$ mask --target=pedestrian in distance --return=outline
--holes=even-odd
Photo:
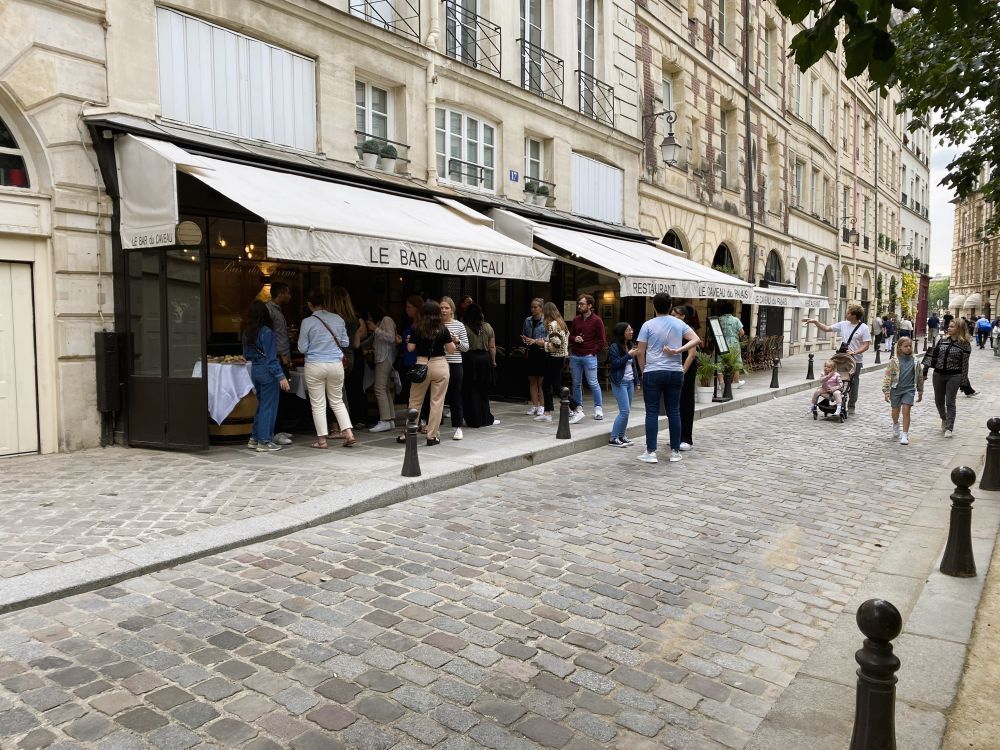
[[[609,354],[611,388],[618,404],[618,413],[612,426],[609,445],[615,447],[629,447],[633,444],[626,434],[635,385],[639,378],[638,367],[635,358],[637,348],[633,339],[633,329],[628,322],[620,322],[614,327]]]
[[[872,340],[868,327],[863,321],[864,309],[861,305],[856,304],[848,306],[847,319],[828,326],[817,319],[804,319],[803,326],[813,324],[820,330],[826,332],[835,332],[843,339],[838,351],[842,353],[850,353],[855,361],[855,370],[851,378],[852,383],[848,407],[849,411],[854,411],[858,400],[861,373],[863,364],[863,354],[870,347]]]
[[[656,294],[653,299],[655,317],[645,322],[640,330],[636,355],[642,376],[642,386],[645,409],[646,449],[638,458],[647,463],[657,463],[657,448],[660,402],[665,403],[669,426],[670,462],[681,461],[680,444],[681,421],[680,416],[680,401],[684,375],[682,359],[684,353],[697,347],[701,340],[695,331],[684,322],[670,315],[672,301],[669,294],[661,292]]]
[[[873,315],[870,330],[873,337],[873,344],[876,350],[880,349],[884,338],[884,326],[882,317],[878,315]]]
[[[298,350],[305,355],[305,382],[308,393],[317,440],[310,447],[318,449],[326,449],[328,437],[343,437],[345,447],[351,447],[356,444],[352,423],[344,399],[345,368],[343,364],[344,354],[351,344],[344,319],[340,315],[326,310],[326,295],[321,289],[315,289],[307,295],[307,304],[312,314],[302,322],[297,343]],[[327,414],[328,405],[341,429],[336,435],[331,435],[328,429]]]
[[[270,286],[270,300],[266,303],[271,319],[277,355],[283,371],[287,379],[290,374],[291,360],[291,349],[287,323],[282,307],[291,302],[292,295],[288,284],[283,282],[273,282]],[[282,404],[283,398],[296,398],[292,396],[282,397],[279,393],[278,410],[275,422],[276,426],[288,423],[288,413],[291,409],[283,408],[289,406],[288,402]],[[275,431],[273,441],[280,445],[287,445],[292,443],[292,434],[285,431]]]
[[[289,391],[289,382],[280,364],[276,350],[274,334],[271,327],[272,319],[265,303],[258,300],[252,303],[248,312],[248,323],[243,334],[243,355],[251,364],[251,378],[258,400],[258,405],[254,416],[252,432],[247,447],[260,452],[278,451],[282,446],[274,442],[274,426],[277,413],[279,391]]]
[[[913,335],[913,323],[909,318],[904,316],[900,319],[898,327],[898,338],[907,337],[912,339]]]
[[[527,416],[536,416],[544,414],[543,378],[545,373],[546,359],[544,344],[546,336],[543,312],[544,300],[540,298],[534,298],[530,304],[530,315],[522,322],[521,341],[526,348],[527,374],[531,407],[527,412]]]
[[[462,440],[464,436],[462,430],[464,414],[463,405],[463,376],[464,372],[462,355],[469,350],[469,342],[467,330],[464,324],[456,319],[454,315],[456,308],[455,304],[451,297],[443,296],[439,303],[442,321],[452,335],[452,341],[456,347],[456,351],[452,353],[446,353],[445,357],[449,368],[449,378],[446,402],[450,410],[451,424],[454,430],[452,440]]]
[[[928,370],[933,370],[933,386],[936,406],[941,420],[941,428],[945,437],[950,439],[953,435],[956,412],[956,399],[959,388],[967,378],[971,346],[968,331],[963,320],[952,320],[945,334],[938,339],[936,346],[925,355],[923,361],[923,371],[925,378]]]
[[[984,349],[987,338],[991,337],[992,329],[992,325],[985,315],[980,315],[976,323],[976,328],[975,332],[978,346],[980,349]]]
[[[400,333],[397,337],[396,342],[399,349],[398,368],[401,378],[402,389],[399,395],[404,402],[408,404],[411,385],[410,381],[405,376],[407,372],[416,362],[416,355],[407,348],[406,343],[407,338],[412,338],[415,327],[419,321],[420,313],[425,299],[419,294],[407,296],[404,307],[405,316],[399,329]]]
[[[363,316],[357,313],[349,293],[344,287],[337,286],[331,289],[329,295],[329,311],[340,316],[344,321],[351,344],[345,349],[343,364],[345,378],[343,388],[344,398],[353,427],[364,428],[368,422],[367,411],[368,407],[364,386],[364,369],[360,343],[367,334],[367,326]],[[343,437],[342,431],[338,429],[332,432],[331,437],[338,438]]]
[[[554,398],[559,398],[561,403],[562,374],[568,354],[569,329],[556,305],[551,302],[546,302],[543,307],[546,336],[544,343],[546,362],[543,384],[544,412],[540,415],[535,417],[533,421],[552,422],[552,415]]]
[[[941,324],[940,320],[935,312],[932,312],[927,321],[927,345],[929,349],[934,346],[936,342]]]
[[[496,341],[494,329],[484,318],[481,308],[474,303],[466,308],[464,323],[467,330],[469,349],[463,356],[464,374],[463,396],[464,400],[464,416],[466,425],[472,428],[479,428],[485,426],[499,425],[500,421],[492,414],[489,397],[497,382]]]
[[[395,415],[394,402],[395,382],[393,376],[393,365],[395,357],[397,331],[395,323],[391,316],[387,315],[382,307],[375,305],[369,310],[366,326],[370,334],[374,379],[373,389],[379,412],[379,422],[368,431],[374,433],[390,431],[395,428]]]
[[[741,367],[736,376],[736,380],[733,384],[736,388],[744,386],[745,382],[742,378],[742,367],[743,363],[740,339],[744,334],[742,321],[733,314],[734,310],[733,303],[726,301],[718,302],[717,309],[719,316],[718,321],[729,350],[736,353],[737,359]],[[724,377],[721,368],[717,375],[720,387],[724,384]]]
[[[682,452],[693,450],[693,431],[696,400],[696,387],[697,383],[695,361],[697,357],[697,347],[688,352],[684,360],[684,380],[681,395],[680,405],[681,427],[681,441],[679,449]],[[683,321],[697,333],[700,329],[700,323],[697,313],[691,304],[675,305],[672,311],[672,315]]]
[[[890,403],[894,438],[898,438],[900,445],[908,445],[911,417],[911,409],[915,402],[923,401],[924,373],[918,365],[914,356],[912,339],[902,335],[896,345],[896,354],[890,359],[884,375],[882,388],[885,400]],[[902,418],[902,428],[900,428],[900,414]]]
[[[578,314],[570,324],[570,340],[569,345],[572,388],[570,424],[574,424],[584,419],[582,380],[586,380],[594,401],[594,420],[603,420],[602,394],[597,375],[597,356],[607,344],[605,328],[602,319],[594,313],[595,300],[590,294],[583,294],[578,296],[577,305]]]
[[[415,365],[426,365],[427,369],[425,376],[421,381],[413,383],[410,391],[409,410],[419,410],[424,401],[425,394],[430,393],[430,402],[426,446],[440,445],[440,429],[451,370],[445,355],[457,352],[451,331],[443,324],[439,302],[428,300],[423,303],[420,313],[420,318],[406,344],[409,351],[416,355]],[[405,433],[397,437],[397,442],[405,443]]]
[[[833,401],[836,406],[832,416],[840,416],[843,397],[841,391],[842,380],[836,368],[836,363],[832,360],[824,361],[819,387],[813,392],[810,412],[815,415],[818,411],[817,403],[822,397]]]
[[[894,335],[895,335],[895,324],[892,317],[888,315],[883,317],[884,341],[884,347],[883,351],[888,352],[892,351]]]

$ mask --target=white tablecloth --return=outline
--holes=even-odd
[[[208,410],[212,420],[221,425],[242,398],[254,389],[250,375],[250,363],[221,364],[209,362],[208,367]],[[201,361],[194,365],[192,377],[199,379],[202,375]]]

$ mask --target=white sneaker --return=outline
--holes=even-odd
[[[669,460],[671,462],[677,462],[682,460],[681,452],[677,451],[672,451]]]
[[[499,426],[501,423],[502,422],[498,419],[494,418],[494,420],[492,424],[492,426]]]
[[[462,440],[464,436],[461,428],[456,428],[453,435],[453,440]]]
[[[693,447],[692,445],[686,442],[681,442],[679,448],[680,451],[690,451],[694,448]]]
[[[901,432],[899,442],[899,444],[904,445],[908,445],[908,433],[904,432]]]
[[[584,415],[583,411],[576,411],[571,414],[568,420],[570,424],[575,424],[583,420],[585,415]]]
[[[657,463],[658,461],[655,451],[653,452],[644,451],[638,458],[641,461],[648,463]]]
[[[841,404],[837,404],[835,409],[833,413],[833,416],[839,416],[842,410],[842,406]]]
[[[393,430],[395,427],[393,420],[386,421],[381,419],[376,425],[370,428],[369,432],[374,433],[378,433]]]
[[[251,449],[256,449],[258,442],[256,439],[252,438],[251,437],[248,441],[246,448]]]
[[[892,428],[893,432],[893,436],[896,438],[899,438],[901,433],[900,427],[898,423],[894,423]]]
[[[603,410],[601,406],[596,406],[594,412],[594,419],[599,421],[604,419]]]
[[[277,433],[272,441],[280,445],[291,445],[293,441],[284,433]]]
[[[293,438],[292,434],[287,432],[280,432],[275,434],[275,438],[277,438],[281,437],[286,438],[290,440]]]
[[[949,430],[945,429],[943,437],[948,438],[952,438],[953,436],[953,430]]]
[[[542,422],[552,422],[553,418],[551,414],[546,415],[543,411],[539,416],[534,417],[533,421]]]

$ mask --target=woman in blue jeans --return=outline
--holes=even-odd
[[[251,378],[258,400],[258,406],[254,417],[252,435],[247,446],[259,452],[279,451],[282,447],[273,442],[275,421],[277,414],[279,390],[289,391],[289,383],[277,358],[275,342],[270,314],[265,303],[258,300],[251,304],[248,315],[248,323],[243,336],[244,357],[251,363]]]
[[[626,434],[631,404],[633,399],[635,383],[638,379],[638,369],[635,359],[636,349],[633,340],[633,328],[626,322],[619,322],[614,329],[609,354],[611,388],[618,405],[618,414],[613,424],[609,442],[610,447],[628,447],[632,445]]]

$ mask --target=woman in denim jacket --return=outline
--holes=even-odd
[[[626,322],[619,322],[614,329],[609,354],[611,388],[618,404],[618,414],[613,424],[609,441],[609,445],[617,447],[627,447],[632,445],[626,434],[627,425],[634,393],[634,387],[639,378],[638,367],[635,359],[636,347],[633,341],[633,328]]]

